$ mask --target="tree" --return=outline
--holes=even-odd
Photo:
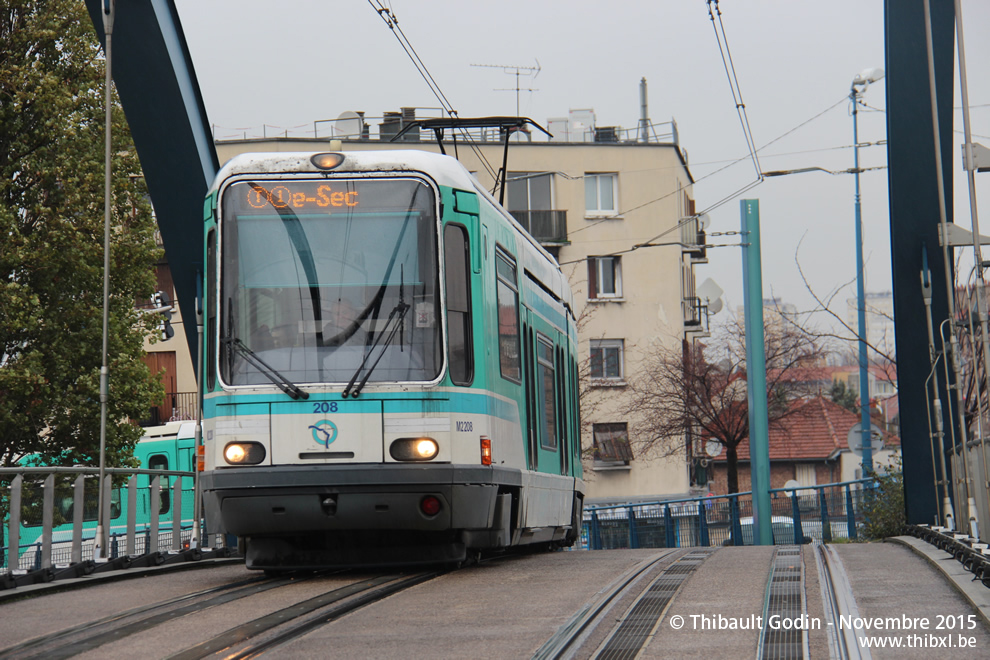
[[[685,341],[675,348],[657,344],[645,358],[646,367],[638,378],[630,383],[631,396],[626,412],[632,419],[637,453],[658,456],[684,455],[687,438],[697,437],[716,440],[724,447],[728,470],[728,493],[738,492],[738,450],[749,439],[749,430],[744,335],[741,325],[737,323],[725,327],[710,346]],[[812,392],[801,372],[820,363],[823,353],[811,335],[794,331],[784,324],[767,327],[765,344],[767,371],[768,422],[771,428],[782,428],[781,421],[797,411],[792,401]]]
[[[85,5],[77,0],[5,0],[0,16],[0,312],[0,465],[9,466],[31,453],[52,464],[95,464],[98,460],[100,417],[100,375],[102,342],[104,187],[104,65]],[[154,286],[153,265],[160,254],[154,240],[154,224],[141,177],[140,166],[120,106],[113,104],[113,183],[107,456],[109,465],[126,463],[142,430],[126,421],[143,417],[163,391],[143,362],[143,341],[156,319],[141,316],[134,308],[135,301],[149,298]]]
[[[858,394],[849,389],[843,381],[835,381],[830,389],[829,396],[833,402],[854,413],[859,413],[860,409]]]

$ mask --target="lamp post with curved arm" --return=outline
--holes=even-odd
[[[865,70],[855,76],[851,85],[849,98],[852,102],[852,111],[854,138],[855,216],[857,287],[857,320],[859,376],[860,381],[862,468],[864,477],[873,472],[873,463],[870,427],[870,409],[869,380],[866,333],[865,286],[865,271],[863,253],[863,232],[861,208],[858,124],[857,120],[859,100],[870,84],[884,78],[884,70],[877,68]]]

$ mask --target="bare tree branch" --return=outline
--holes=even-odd
[[[629,382],[630,396],[625,412],[632,419],[637,452],[641,455],[672,456],[694,451],[685,443],[695,437],[717,440],[725,449],[729,470],[729,492],[738,492],[738,449],[748,441],[749,431],[744,329],[738,321],[724,327],[710,346],[684,341],[674,348],[657,343],[645,354],[640,375]],[[765,335],[767,382],[768,421],[772,428],[781,428],[781,421],[797,410],[790,402],[807,394],[800,370],[821,364],[824,354],[816,338],[807,333],[796,331],[785,323],[769,327]]]

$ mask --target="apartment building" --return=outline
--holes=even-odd
[[[658,345],[675,348],[707,331],[707,313],[695,290],[695,266],[706,262],[703,226],[696,216],[687,156],[679,144],[675,123],[639,126],[636,130],[596,126],[593,111],[584,110],[550,122],[555,138],[520,132],[509,137],[504,206],[557,259],[575,291],[582,362],[589,386],[582,398],[582,440],[589,502],[640,500],[690,492],[689,457],[653,458],[636,452],[635,421],[623,414],[629,383],[641,369],[644,355]],[[373,119],[348,112],[341,150],[439,149],[432,132],[408,127],[416,118],[416,110],[408,108]],[[505,135],[490,129],[473,132],[469,138],[457,135],[456,156],[492,192],[502,160]],[[329,141],[333,131],[316,138],[268,138],[219,141],[216,145],[221,164],[243,152],[324,151],[339,148]],[[455,155],[449,132],[444,146],[448,154]],[[396,142],[388,141],[404,129],[408,131]]]

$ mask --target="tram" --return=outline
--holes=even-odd
[[[452,157],[404,150],[332,153],[243,154],[232,159],[220,171],[205,203],[205,344],[203,369],[205,470],[201,480],[208,529],[238,536],[249,568],[272,570],[339,565],[458,562],[481,552],[530,544],[559,547],[573,544],[579,534],[584,493],[580,460],[577,341],[572,292],[554,259]]]

